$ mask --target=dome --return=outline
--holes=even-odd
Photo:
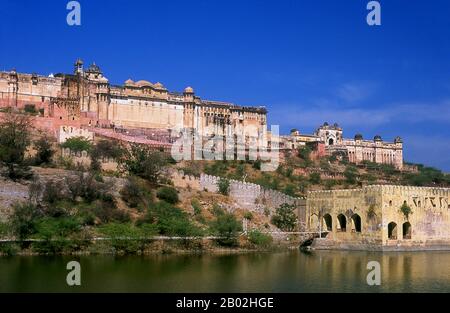
[[[329,126],[329,124],[330,123],[326,122],[322,125],[326,127],[327,126]]]
[[[403,143],[403,141],[401,137],[399,136],[398,136],[394,139],[394,143]]]
[[[338,123],[334,123],[333,127],[335,128],[339,128],[339,124]]]
[[[135,83],[135,84],[140,87],[152,87],[153,85],[153,84],[149,82],[144,80],[141,80]]]
[[[362,134],[356,134],[354,138],[356,140],[362,140],[363,138]]]
[[[125,85],[128,86],[134,86],[134,81],[130,79],[129,79],[125,81]]]
[[[90,73],[95,73],[99,74],[102,73],[99,67],[99,66],[96,65],[95,62],[93,64],[89,66],[88,70],[85,72]]]
[[[194,91],[192,87],[188,87],[186,88],[185,88],[184,92],[187,93],[194,93]]]
[[[154,84],[154,87],[160,89],[164,89],[164,87],[160,82],[156,82],[158,83]]]
[[[376,135],[374,138],[374,141],[382,141],[382,137],[380,135]]]

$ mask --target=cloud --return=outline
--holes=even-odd
[[[340,98],[347,102],[354,102],[361,101],[366,99],[374,92],[375,88],[374,84],[370,83],[363,83],[359,82],[357,83],[353,82],[351,83],[346,83],[338,87],[336,91],[336,95]]]
[[[380,133],[385,129],[389,129],[404,138],[405,160],[437,167],[450,173],[450,128],[450,99],[439,101],[435,103],[399,103],[384,107],[372,108],[352,108],[340,107],[322,99],[315,105],[309,106],[295,106],[281,105],[270,113],[270,124],[279,124],[282,129],[298,128],[301,132],[308,133],[326,121],[330,123],[338,122],[343,128],[363,131],[373,129]],[[438,128],[439,132],[431,133]]]
[[[446,136],[434,135],[430,136],[418,135],[406,135],[405,140],[404,157],[406,161],[410,161],[418,163],[422,163],[430,166],[434,166],[446,172],[450,173],[450,138]]]
[[[295,124],[301,127],[316,127],[325,121],[332,122],[337,122],[345,127],[363,126],[366,127],[375,127],[392,123],[408,124],[432,122],[433,123],[450,123],[450,100],[446,100],[435,104],[415,103],[410,103],[396,104],[384,107],[374,108],[366,108],[358,107],[352,108],[340,107],[336,105],[315,105],[310,107],[302,105],[293,106],[291,105],[278,105],[277,108],[286,108],[274,110],[271,114],[274,122],[282,122],[290,125]]]

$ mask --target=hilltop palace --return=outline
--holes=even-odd
[[[15,70],[0,73],[0,107],[4,112],[6,108],[37,113],[34,121],[35,127],[51,131],[61,143],[69,137],[82,136],[92,139],[94,134],[115,139],[142,143],[167,149],[174,141],[174,133],[179,133],[180,129],[189,129],[202,138],[209,138],[215,136],[244,137],[247,145],[249,138],[262,138],[263,145],[270,147],[272,141],[278,140],[280,149],[292,150],[311,143],[320,152],[326,154],[337,152],[346,154],[351,162],[358,163],[365,160],[394,165],[401,170],[403,164],[402,141],[398,136],[393,143],[383,142],[378,135],[371,141],[363,140],[361,135],[357,135],[354,140],[342,138],[342,129],[338,125],[330,126],[326,123],[313,135],[301,135],[296,129],[288,136],[283,136],[279,139],[267,129],[267,111],[265,107],[257,107],[241,106],[226,102],[204,100],[195,95],[193,88],[187,87],[182,93],[170,92],[160,83],[151,83],[144,80],[134,81],[129,79],[120,86],[110,84],[99,67],[94,64],[85,69],[81,60],[76,60],[73,74],[58,74],[47,76],[19,73]]]

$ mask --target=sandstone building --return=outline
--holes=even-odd
[[[151,83],[144,80],[134,81],[129,79],[121,86],[111,84],[102,71],[95,63],[85,69],[81,60],[77,60],[73,74],[62,73],[48,76],[20,73],[15,70],[0,73],[0,108],[10,108],[21,109],[34,107],[39,113],[41,118],[37,123],[56,132],[60,131],[61,127],[97,127],[121,129],[143,129],[161,131],[188,129],[194,130],[202,137],[233,135],[256,137],[265,136],[267,128],[267,110],[263,107],[250,107],[235,105],[231,103],[204,100],[196,96],[193,88],[188,87],[181,93],[168,91],[161,83]]]
[[[313,191],[308,193],[307,200],[306,216],[308,227],[311,231],[323,231],[327,233],[322,238],[315,241],[314,248],[331,249],[408,250],[435,249],[450,249],[450,188],[439,188],[378,185],[351,190]],[[409,215],[401,210],[404,203],[413,211]]]
[[[305,135],[294,129],[289,136],[282,137],[283,146],[288,149],[297,149],[304,145],[316,142],[324,144],[326,154],[330,155],[335,153],[346,156],[351,163],[359,163],[364,161],[368,161],[383,164],[389,164],[394,166],[399,169],[403,169],[403,142],[400,137],[396,137],[393,142],[387,142],[382,140],[381,136],[377,135],[373,140],[364,140],[361,134],[355,135],[354,139],[347,139],[343,137],[343,129],[337,124],[331,125],[325,123],[317,129],[313,135]]]

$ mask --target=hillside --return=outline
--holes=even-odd
[[[308,190],[323,190],[357,188],[365,185],[382,184],[440,187],[450,187],[450,176],[437,169],[418,164],[406,163],[403,172],[390,165],[367,162],[355,165],[338,156],[328,156],[321,158],[311,159],[309,150],[307,148],[291,153],[287,153],[283,156],[284,161],[275,172],[261,172],[261,161],[196,161],[179,163],[176,167],[191,175],[197,176],[202,172],[212,175],[232,179],[243,180],[261,185],[267,188],[273,189],[295,197],[306,196]]]

